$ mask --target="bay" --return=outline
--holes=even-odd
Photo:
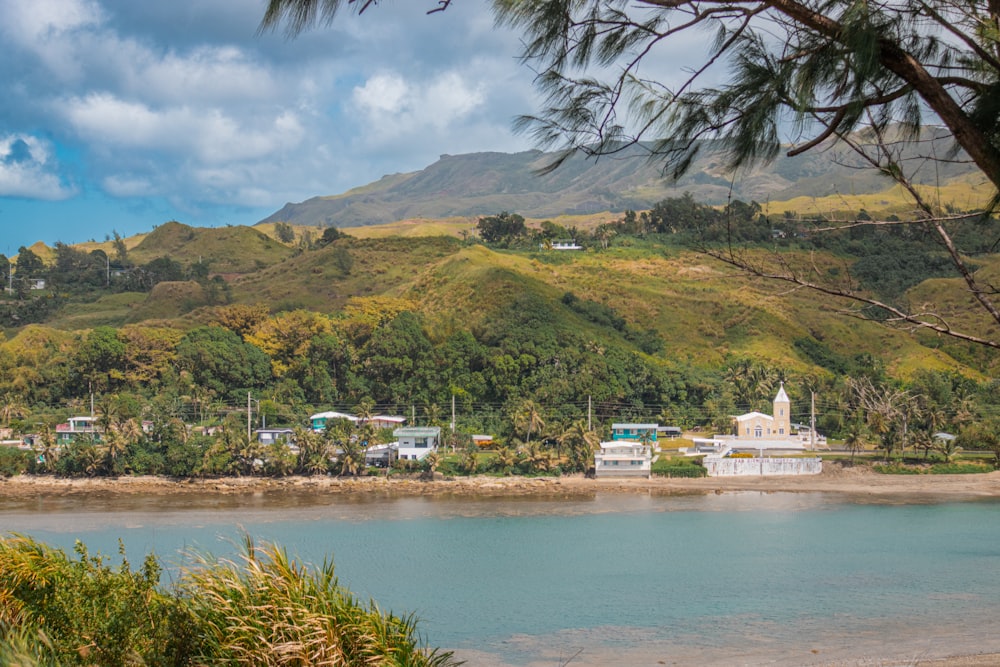
[[[340,581],[357,595],[399,613],[415,612],[428,643],[449,648],[473,665],[787,665],[870,664],[1000,650],[992,625],[1000,615],[1000,501],[874,503],[821,493],[728,493],[717,495],[589,494],[580,496],[491,498],[352,496],[281,492],[228,496],[212,495],[55,497],[0,501],[0,531],[26,533],[68,550],[78,538],[94,550],[116,555],[121,538],[133,563],[152,550],[166,561],[170,578],[189,560],[189,548],[231,557],[244,531],[258,540],[276,541],[298,558],[315,564],[332,557]]]

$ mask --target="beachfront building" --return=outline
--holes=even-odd
[[[333,411],[328,411],[319,413],[310,416],[311,429],[316,432],[321,432],[326,429],[328,424],[337,420],[347,420],[353,423],[357,422],[358,418],[350,414]]]
[[[651,465],[654,460],[653,447],[640,442],[623,440],[601,442],[599,450],[595,452],[595,459],[594,468],[596,477],[644,477],[649,478],[651,474]]]
[[[643,424],[629,423],[613,423],[611,436],[613,441],[628,441],[652,443],[655,444],[658,438],[658,424],[652,423]]]
[[[292,445],[294,430],[290,428],[262,428],[255,431],[258,442],[264,445],[270,445],[276,442],[281,441]]]
[[[393,430],[393,436],[397,439],[396,446],[398,454],[400,460],[421,460],[431,452],[436,450],[440,442],[441,432],[441,427],[404,427]]]
[[[773,402],[773,414],[769,415],[756,411],[734,417],[735,426],[734,435],[741,440],[783,440],[790,439],[791,433],[790,410],[790,402],[782,384]]]
[[[790,401],[782,383],[773,401],[773,409],[771,415],[755,411],[733,417],[733,431],[727,435],[716,435],[714,439],[724,440],[727,446],[734,449],[738,448],[748,450],[784,449],[797,450],[825,446],[826,440],[821,434],[809,432],[808,427],[792,424]]]
[[[67,422],[56,426],[56,442],[60,445],[65,445],[73,442],[79,437],[85,435],[91,437],[96,440],[100,440],[100,430],[96,423],[95,417],[89,416],[79,416],[77,417],[70,417]]]

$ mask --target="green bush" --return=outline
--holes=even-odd
[[[92,556],[77,542],[77,559],[22,535],[0,539],[0,663],[29,667],[64,665],[98,665],[105,667],[132,665],[237,665],[382,664],[440,667],[457,664],[450,653],[421,647],[413,617],[381,612],[373,603],[361,603],[337,583],[332,562],[314,570],[296,563],[275,545],[257,546],[247,537],[242,555],[233,561],[201,559],[185,570],[171,591],[159,587],[160,566],[154,555],[147,556],[141,569],[132,571],[122,549],[122,565],[113,569],[102,556]]]
[[[990,468],[982,464],[976,463],[939,463],[927,466],[915,466],[898,463],[875,465],[871,468],[876,472],[884,474],[909,475],[932,474],[975,474],[989,472]]]
[[[0,477],[9,477],[21,474],[27,471],[32,460],[32,456],[30,452],[8,447],[0,447]]]
[[[698,478],[707,476],[707,471],[701,464],[700,459],[678,458],[661,458],[652,464],[652,472],[654,475],[673,478]]]

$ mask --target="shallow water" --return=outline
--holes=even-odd
[[[280,542],[293,554],[312,563],[333,557],[340,581],[362,597],[398,612],[416,612],[429,644],[453,648],[472,665],[739,665],[876,664],[888,660],[1000,651],[994,620],[1000,617],[1000,501],[980,501],[918,504],[864,504],[825,494],[737,493],[699,495],[597,494],[567,498],[356,497],[284,492],[236,496],[191,495],[0,500],[0,531],[27,533],[67,549],[79,538],[94,550],[115,554],[121,537],[133,562],[152,549],[175,568],[187,561],[181,551],[190,547],[230,556],[243,529],[256,538]]]

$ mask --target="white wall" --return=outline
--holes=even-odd
[[[789,458],[768,457],[764,458],[705,458],[702,464],[706,467],[709,476],[788,475],[805,475],[820,474],[822,470],[822,460],[818,458]]]

